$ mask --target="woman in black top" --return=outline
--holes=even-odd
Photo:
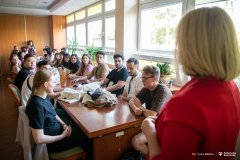
[[[71,58],[70,54],[66,53],[65,55],[64,53],[64,57],[62,62],[62,66],[69,69],[70,58]]]
[[[32,89],[32,94],[28,101],[26,109],[26,113],[29,119],[29,124],[31,128],[33,137],[36,143],[47,144],[48,151],[52,153],[56,152],[60,152],[71,148],[80,145],[84,145],[89,142],[86,136],[76,124],[72,122],[70,117],[67,117],[67,114],[62,109],[58,109],[66,115],[60,117],[57,115],[48,95],[48,93],[52,93],[55,85],[55,79],[53,75],[48,70],[42,69],[44,70],[40,70],[35,74]],[[65,122],[72,125],[68,126]],[[61,120],[64,119],[64,121]]]
[[[81,62],[79,60],[77,55],[76,54],[72,54],[71,57],[70,66],[69,64],[69,69],[72,70],[72,74],[75,74],[77,72],[81,65]]]

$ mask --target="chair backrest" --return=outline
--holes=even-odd
[[[11,84],[8,85],[8,86],[10,90],[11,90],[15,97],[17,101],[19,107],[21,104],[21,94],[19,90],[15,85]]]
[[[7,77],[7,79],[9,83],[10,84],[14,84],[14,79],[10,77]]]

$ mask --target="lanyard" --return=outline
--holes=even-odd
[[[130,93],[131,86],[131,82],[133,78],[134,77],[132,77],[129,83],[128,94]]]
[[[97,75],[98,71],[100,68],[104,63],[103,63],[96,69],[95,77],[96,79]]]

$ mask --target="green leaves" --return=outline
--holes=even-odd
[[[101,47],[96,47],[92,45],[94,44],[87,46],[83,46],[85,49],[85,53],[89,54],[92,60],[92,61],[96,62],[96,53],[102,49]]]
[[[166,63],[162,63],[164,64],[157,63],[157,67],[160,69],[161,74],[166,75],[171,75],[172,72],[170,68],[170,63],[164,62]]]
[[[77,38],[72,38],[72,40],[69,40],[68,38],[69,43],[66,48],[67,48],[67,49],[69,53],[70,55],[71,53],[71,55],[76,53],[77,48],[78,44]]]

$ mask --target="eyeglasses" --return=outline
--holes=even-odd
[[[143,79],[141,80],[145,82],[147,79],[152,78],[154,77],[148,77],[144,78],[146,77],[140,77]]]

